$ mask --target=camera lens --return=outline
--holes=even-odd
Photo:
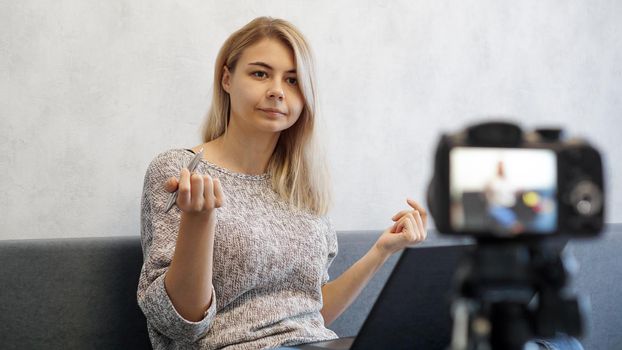
[[[584,180],[577,183],[572,190],[570,194],[570,202],[576,211],[578,213],[583,216],[592,216],[600,212],[603,203],[602,192],[592,181]]]

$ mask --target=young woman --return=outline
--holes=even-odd
[[[297,344],[336,338],[336,334],[326,327],[348,307],[377,270],[391,254],[426,238],[426,212],[418,203],[408,199],[409,208],[395,214],[392,225],[384,231],[369,252],[338,278],[329,282],[328,267],[337,253],[336,233],[327,217],[329,199],[326,166],[316,140],[316,97],[312,58],[308,45],[299,31],[286,21],[262,17],[252,21],[229,37],[219,52],[215,67],[213,101],[204,129],[204,143],[189,149],[173,149],[158,155],[146,171],[142,201],[141,229],[144,261],[138,288],[138,302],[147,319],[150,336],[155,349],[186,348],[209,349],[255,349]],[[194,172],[190,173],[186,167],[199,149],[203,149],[205,155]],[[167,213],[165,206],[170,193],[178,191],[176,206]]]

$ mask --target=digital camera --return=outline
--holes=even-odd
[[[428,189],[428,205],[439,233],[479,237],[510,238],[521,237],[530,238],[556,235],[585,236],[595,236],[601,231],[604,221],[604,190],[602,161],[600,153],[584,139],[563,140],[561,129],[537,129],[525,134],[519,126],[508,122],[487,122],[471,126],[457,133],[442,135],[436,150],[433,176]]]

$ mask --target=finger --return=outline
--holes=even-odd
[[[404,227],[404,219],[402,218],[397,222],[395,223],[396,227],[395,228],[395,233],[401,233]]]
[[[411,213],[409,213],[408,217],[413,229],[413,239],[417,241],[421,241],[423,238],[423,233],[420,228],[416,221],[415,214]]]
[[[413,215],[415,219],[415,222],[417,226],[421,232],[425,232],[425,226],[423,222],[423,218],[421,217],[421,213],[417,210],[415,210],[415,214]]]
[[[407,198],[407,202],[412,208],[421,212],[421,213],[425,213],[425,209],[417,202],[414,200],[410,198]]]
[[[402,210],[396,214],[392,217],[392,220],[395,221],[399,220],[400,218],[408,213],[414,213],[414,211],[418,211],[420,212],[425,224],[425,219],[424,215],[426,215],[425,213],[425,209],[423,209],[420,205],[415,202],[411,205],[411,207],[415,208],[420,208],[422,209],[408,210]]]
[[[415,213],[414,217],[417,225],[419,229],[422,236],[422,240],[425,240],[427,236],[427,232],[419,211],[415,211]]]
[[[215,207],[218,208],[222,207],[224,205],[225,199],[220,181],[217,177],[213,179],[213,184],[215,200]]]
[[[192,173],[190,183],[191,181],[191,208],[196,211],[201,211],[203,208],[205,202],[203,194],[204,192],[203,178],[200,174]]]
[[[191,198],[190,193],[190,174],[187,168],[182,168],[180,174],[180,178],[178,186],[177,204],[180,209],[189,207]]]
[[[418,230],[414,223],[414,218],[411,212],[402,217],[401,221],[401,225],[403,228],[401,232],[406,240],[410,242],[418,240]]]
[[[409,212],[411,212],[411,210],[401,210],[401,211],[394,215],[392,218],[393,221],[398,221],[402,217]]]
[[[395,233],[401,233],[404,228],[404,223],[401,221],[397,223],[395,229]]]
[[[410,242],[416,241],[417,239],[417,235],[415,231],[416,230],[414,226],[413,227],[413,222],[411,218],[412,215],[408,214],[410,215],[405,216],[404,225],[405,229],[405,238]]]
[[[164,187],[165,191],[171,193],[176,191],[178,187],[178,182],[177,178],[173,177],[171,177],[165,182]]]
[[[398,226],[398,222],[397,222],[393,224],[391,231],[393,233],[399,233],[398,228],[399,228]]]
[[[204,207],[207,209],[213,209],[215,201],[214,197],[213,182],[212,178],[208,175],[204,175],[203,178],[203,183],[204,187],[203,190],[203,195],[205,199]]]
[[[418,203],[412,199],[408,198],[407,201],[407,202],[411,207],[417,211],[419,211],[421,217],[424,224],[424,228],[427,223],[427,217],[428,215],[426,209]]]
[[[410,222],[409,215],[411,214],[406,214],[408,215],[403,216],[398,223],[398,227],[397,232],[400,233],[404,234],[407,240],[411,240],[413,239],[413,235],[412,222]]]

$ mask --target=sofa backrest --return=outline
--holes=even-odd
[[[622,331],[620,330],[622,321],[622,224],[609,224],[602,236],[596,239],[584,239],[571,241],[567,248],[575,257],[578,263],[578,273],[574,276],[572,285],[579,295],[585,299],[589,305],[590,311],[585,319],[586,325],[586,333],[581,342],[586,350],[601,350],[622,349]]]
[[[136,302],[136,291],[142,260],[142,254],[139,237],[113,237],[105,238],[0,241],[0,348],[6,349],[151,349],[146,328],[146,321]]]

